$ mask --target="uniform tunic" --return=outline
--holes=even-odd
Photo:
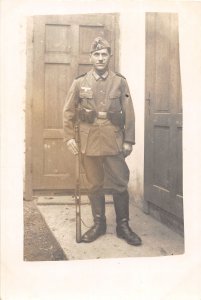
[[[132,101],[126,80],[121,76],[111,71],[106,72],[101,78],[95,71],[92,70],[85,75],[79,78],[75,79],[69,91],[64,108],[64,130],[65,142],[73,138],[74,138],[75,103],[78,103],[82,107],[93,110],[97,112],[106,112],[109,110],[114,112],[122,110],[125,117],[125,126],[123,130],[117,126],[115,126],[108,120],[96,119],[93,124],[84,122],[80,122],[81,152],[91,156],[110,155],[115,155],[122,151],[122,142],[128,142],[135,145],[135,119]]]
[[[129,171],[122,153],[124,142],[135,144],[135,118],[132,100],[126,80],[122,75],[108,70],[100,77],[93,69],[86,74],[75,79],[68,93],[64,107],[64,116],[63,120],[64,130],[64,140],[67,141],[75,137],[74,126],[76,111],[76,105],[82,108],[95,111],[97,115],[100,112],[122,112],[124,116],[125,122],[124,129],[112,124],[110,120],[106,119],[95,118],[93,123],[84,122],[80,121],[80,130],[81,152],[83,155],[83,160],[86,173],[91,189],[96,190],[102,187],[104,178],[103,165],[117,189],[120,191],[126,190],[129,177]]]

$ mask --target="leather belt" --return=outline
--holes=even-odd
[[[99,112],[97,112],[97,118],[100,119],[107,119],[107,112],[102,111],[104,112],[101,111]]]

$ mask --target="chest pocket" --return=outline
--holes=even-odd
[[[109,110],[112,111],[121,111],[122,107],[121,106],[121,93],[120,91],[116,91],[112,93],[109,96],[109,103],[110,101]]]
[[[86,91],[82,90],[79,92],[79,96],[81,105],[87,108],[91,109],[93,106],[92,101],[93,103],[94,98],[93,100],[93,94],[92,90],[88,90]]]

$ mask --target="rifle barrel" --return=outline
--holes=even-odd
[[[75,140],[78,146],[78,153],[76,156],[76,179],[75,192],[75,196],[76,214],[76,242],[79,243],[81,242],[81,202],[80,183],[80,165],[81,161],[80,156],[80,149],[79,130],[79,125],[80,124],[76,123],[75,128]]]

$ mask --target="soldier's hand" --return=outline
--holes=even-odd
[[[70,139],[69,141],[68,139],[67,146],[70,152],[74,154],[75,155],[79,154],[78,153],[78,146],[76,142],[75,143],[75,139]]]
[[[131,154],[129,153],[131,153],[133,148],[132,145],[133,144],[128,143],[124,142],[126,143],[123,143],[123,151],[124,157],[128,157],[127,156]]]

